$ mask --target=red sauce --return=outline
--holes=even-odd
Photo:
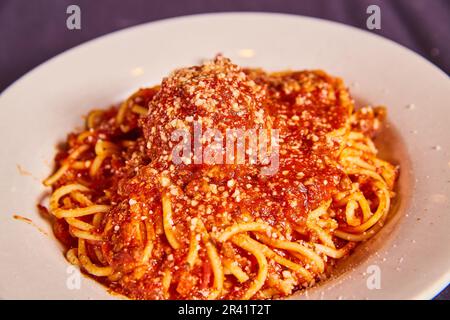
[[[112,208],[103,221],[111,220],[113,227],[109,230],[103,243],[97,245],[110,265],[127,275],[117,282],[106,282],[112,289],[134,298],[158,299],[163,297],[161,279],[163,270],[170,269],[172,274],[171,298],[203,298],[202,289],[212,286],[212,270],[205,253],[200,250],[201,266],[188,271],[185,261],[189,244],[190,218],[200,217],[210,233],[218,232],[246,217],[268,223],[282,232],[289,224],[304,225],[307,212],[316,207],[340,188],[344,174],[336,164],[338,142],[326,137],[330,133],[344,126],[349,119],[352,107],[348,93],[341,80],[331,77],[320,71],[310,71],[276,74],[269,74],[256,70],[241,70],[220,56],[213,64],[179,70],[163,81],[160,87],[141,90],[134,95],[137,104],[148,106],[149,114],[140,120],[137,114],[127,113],[125,121],[129,130],[125,133],[112,121],[118,110],[113,107],[103,114],[91,137],[84,142],[93,147],[99,138],[119,144],[124,140],[137,141],[132,147],[124,147],[120,153],[107,160],[97,178],[90,178],[88,171],[71,170],[56,184],[55,188],[71,181],[81,181],[95,191],[95,202],[112,204]],[[280,133],[280,147],[279,170],[274,176],[261,176],[261,165],[238,164],[212,165],[191,163],[174,165],[169,156],[174,145],[170,140],[172,131],[185,126],[192,132],[192,122],[199,120],[204,128],[278,129]],[[137,237],[134,228],[144,220],[153,221],[156,234],[151,261],[141,278],[134,279],[131,272],[136,268],[143,249],[143,242]],[[181,250],[172,250],[162,231],[161,195],[164,191],[170,193],[176,236],[181,245]],[[73,245],[65,222],[59,219],[54,225],[55,235],[68,246]],[[80,145],[75,134],[69,135],[66,149],[56,157],[57,164],[67,157],[69,151]],[[218,249],[221,256],[226,257],[237,250],[240,255],[254,261],[246,252],[224,245]],[[236,291],[229,294],[229,298],[239,297],[249,284],[244,284]],[[170,188],[161,184],[161,175],[167,176],[171,184]],[[93,158],[93,153],[86,152],[81,160]]]

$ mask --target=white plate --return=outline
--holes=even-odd
[[[116,103],[141,86],[156,84],[174,68],[195,64],[220,52],[231,58],[239,65],[261,67],[270,70],[319,68],[344,78],[357,102],[388,105],[389,125],[381,139],[389,150],[384,155],[402,166],[395,215],[380,234],[360,248],[342,267],[349,270],[295,298],[360,299],[398,299],[431,298],[450,282],[449,190],[450,186],[450,108],[450,81],[446,75],[421,57],[394,43],[369,33],[335,23],[309,18],[276,14],[233,13],[183,17],[138,26],[94,40],[62,54],[38,67],[16,82],[0,96],[0,136],[2,140],[0,163],[0,298],[41,298],[46,299],[111,298],[104,288],[88,278],[83,278],[80,290],[69,290],[66,285],[70,270],[49,225],[36,211],[36,204],[44,189],[40,181],[50,173],[56,144],[65,138],[67,132],[82,125],[82,115],[92,108]],[[370,275],[367,271],[369,266],[378,266],[381,277],[381,289],[368,289],[367,280]],[[13,218],[13,213],[27,217],[49,234],[45,235],[33,226]]]

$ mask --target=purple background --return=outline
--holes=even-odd
[[[365,29],[367,16],[366,9],[370,4],[378,4],[381,9],[381,30],[372,31],[397,42],[417,52],[449,74],[450,70],[450,0],[269,0],[199,0],[181,1],[159,0],[36,0],[0,0],[0,92],[17,79],[34,67],[63,51],[86,41],[116,30],[142,23],[172,17],[199,13],[237,11],[254,11],[279,12],[310,16],[337,21]],[[67,30],[66,25],[66,8],[71,4],[78,4],[81,9],[81,30]],[[436,298],[450,300],[449,287]]]

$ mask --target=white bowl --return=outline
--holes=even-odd
[[[0,97],[2,156],[0,160],[0,298],[26,298],[59,299],[116,298],[107,293],[105,288],[88,278],[83,278],[80,290],[69,290],[66,284],[71,272],[48,222],[37,212],[36,205],[45,190],[40,181],[50,173],[57,143],[63,140],[66,134],[83,123],[81,116],[94,107],[102,107],[119,101],[139,87],[156,84],[174,68],[196,64],[221,52],[240,65],[258,67],[270,70],[319,68],[345,79],[357,103],[382,104],[388,106],[389,125],[378,141],[385,157],[401,165],[401,172],[393,216],[383,230],[372,240],[360,246],[354,255],[341,264],[335,277],[308,291],[296,294],[291,298],[338,299],[430,299],[447,285],[450,279],[449,221],[450,173],[450,128],[449,121],[450,82],[448,76],[416,54],[390,41],[369,33],[336,23],[310,18],[277,14],[233,13],[182,17],[134,27],[105,36],[68,51],[37,67],[8,88]],[[372,269],[380,270],[381,288],[370,290],[367,285]],[[13,219],[14,214],[30,218],[33,224]]]

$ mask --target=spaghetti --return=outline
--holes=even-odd
[[[87,115],[85,131],[69,134],[66,145],[56,156],[56,171],[43,183],[53,189],[48,210],[54,217],[53,227],[56,236],[66,247],[67,260],[115,291],[135,299],[266,299],[287,296],[324,278],[338,260],[348,255],[359,242],[367,240],[380,230],[388,217],[399,168],[377,157],[377,150],[372,140],[384,116],[384,109],[366,107],[356,111],[343,82],[320,71],[269,73],[259,70],[238,68],[225,58],[219,57],[200,66],[177,70],[156,87],[139,90],[118,107],[92,111]],[[280,133],[278,172],[270,176],[260,175],[260,164],[197,164],[190,158],[177,165],[171,159],[172,142],[168,140],[172,130],[189,127],[193,120],[222,130],[228,127],[278,129]]]

